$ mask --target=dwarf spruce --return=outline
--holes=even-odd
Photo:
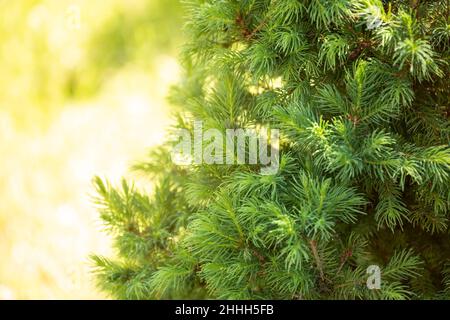
[[[176,130],[185,129],[193,134],[195,121],[201,121],[205,130],[249,129],[267,128],[279,130],[279,168],[271,174],[262,174],[258,163],[209,164],[203,162],[181,167],[171,160],[172,140],[151,152],[148,160],[134,168],[152,179],[153,191],[149,194],[141,192],[125,181],[118,188],[95,178],[101,215],[115,240],[117,259],[94,256],[98,284],[114,297],[126,299],[190,298],[257,299],[450,299],[450,235],[449,220],[450,192],[449,103],[450,9],[448,1],[396,0],[188,0],[186,5],[189,18],[185,28],[188,37],[181,59],[184,69],[183,80],[171,91],[171,101],[176,109]]]

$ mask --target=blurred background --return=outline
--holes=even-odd
[[[90,272],[91,266],[87,256],[91,253],[110,255],[112,251],[92,202],[93,190],[90,179],[95,175],[108,178],[115,184],[122,176],[133,177],[128,171],[129,166],[144,155],[149,147],[161,142],[168,119],[168,107],[165,99],[169,86],[178,79],[179,69],[176,58],[182,39],[182,9],[178,0],[0,0],[0,299],[81,299],[108,298],[95,289]]]

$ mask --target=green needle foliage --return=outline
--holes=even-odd
[[[450,235],[449,222],[450,194],[449,101],[450,9],[448,1],[313,0],[192,0],[186,3],[190,18],[186,26],[189,39],[183,53],[184,79],[172,92],[171,99],[177,110],[178,128],[192,129],[192,120],[202,120],[206,129],[277,127],[281,133],[279,171],[271,175],[261,175],[258,165],[208,165],[176,166],[170,160],[171,143],[152,151],[149,160],[136,166],[137,170],[152,178],[155,185],[151,196],[141,193],[124,182],[118,189],[99,179],[95,180],[102,217],[114,236],[118,254],[116,261],[94,256],[99,285],[115,297],[127,299],[190,298],[267,299],[450,299]],[[367,267],[375,264],[381,268],[381,289],[366,288]]]

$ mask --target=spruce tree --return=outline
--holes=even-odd
[[[98,284],[114,297],[126,299],[192,298],[251,299],[450,299],[450,239],[449,218],[450,196],[449,100],[450,6],[449,1],[395,0],[191,0],[186,3],[189,19],[185,27],[188,39],[182,54],[184,78],[171,92],[176,118],[175,129],[184,128],[193,131],[193,121],[201,120],[205,129],[250,128],[276,128],[280,130],[279,171],[262,175],[258,164],[196,164],[182,167],[171,162],[172,140],[150,152],[149,159],[133,168],[152,178],[154,189],[151,194],[142,193],[124,180],[120,188],[95,178],[101,215],[114,237],[118,255],[115,259],[94,256]],[[381,269],[381,287],[371,290],[366,286],[367,268],[372,265]]]

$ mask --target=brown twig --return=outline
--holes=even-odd
[[[323,282],[325,280],[322,263],[319,256],[317,249],[317,244],[315,240],[310,240],[310,242],[309,242],[314,258],[317,266],[319,270],[320,276]]]
[[[248,29],[245,22],[245,18],[239,13],[236,18],[236,24],[240,27],[242,35],[242,36],[248,40],[249,40],[254,37],[254,36],[266,23],[266,21],[264,19],[255,29],[251,30]]]
[[[264,19],[247,37],[248,41],[249,40],[263,27],[266,23],[266,22]]]
[[[253,255],[257,258],[260,264],[260,265],[264,265],[265,261],[265,260],[264,256],[259,253],[256,249],[253,249],[252,251]]]
[[[347,249],[349,250],[345,250],[341,257],[341,262],[339,267],[337,271],[337,273],[338,275],[341,271],[344,265],[348,259],[348,258],[352,256],[353,253],[351,249]]]
[[[363,51],[367,49],[372,47],[375,44],[370,40],[361,40],[358,42],[358,46],[349,54],[349,59],[353,61],[354,60],[360,56]]]

